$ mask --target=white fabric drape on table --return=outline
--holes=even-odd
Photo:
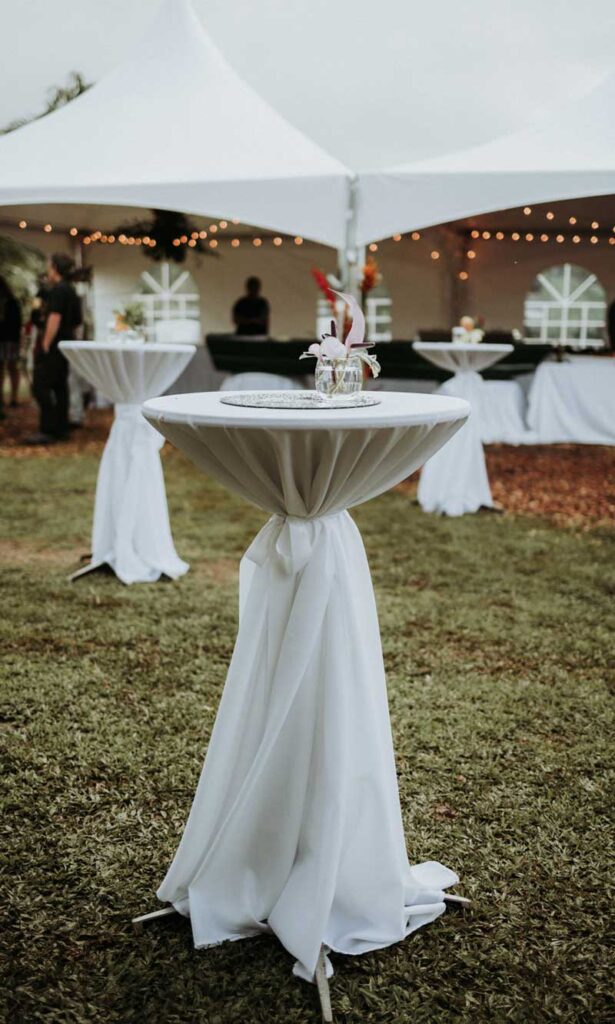
[[[525,400],[523,388],[517,381],[509,381],[482,381],[480,392],[480,413],[481,439],[484,444],[500,443],[514,445],[537,443],[534,433],[528,430],[525,421]]]
[[[228,420],[220,424],[158,420],[145,406],[145,414],[200,467],[246,499],[273,514],[249,548],[242,561],[240,629],[205,763],[181,844],[157,895],[190,917],[197,947],[272,930],[296,959],[295,972],[312,981],[321,944],[343,953],[359,953],[393,943],[443,912],[444,891],[458,876],[435,861],[411,867],[407,859],[397,786],[378,621],[368,565],[359,532],[345,508],[373,497],[406,477],[457,430],[468,408],[455,421],[371,429],[367,415],[365,429],[301,429],[233,427],[232,415],[247,412],[228,407]]]
[[[417,494],[418,500],[424,511],[440,513],[453,517],[476,512],[479,508],[492,506],[493,502],[488,479],[481,436],[480,409],[481,390],[483,382],[479,375],[471,371],[462,371],[441,385],[438,390],[439,394],[465,398],[471,405],[472,411],[466,423],[449,443],[426,462],[421,472]]]
[[[546,361],[537,368],[532,384],[529,397],[528,424],[536,436],[537,443],[579,443],[605,445],[615,445],[615,359],[606,357],[573,357],[562,363]]]
[[[152,582],[165,575],[175,579],[187,572],[189,565],[180,559],[175,551],[170,528],[164,481],[159,453],[164,440],[141,416],[141,404],[145,399],[163,392],[188,363],[195,351],[194,346],[173,344],[163,345],[144,344],[131,346],[111,343],[83,342],[63,342],[60,347],[74,368],[115,404],[115,418],[101,460],[97,482],[92,537],[92,567],[108,564],[123,583]]]
[[[163,575],[176,579],[188,571],[189,566],[177,556],[171,534],[162,469],[159,455],[164,439],[143,419],[139,405],[116,404],[115,417],[101,460],[97,482],[92,538],[92,563],[98,565],[108,564],[124,583],[153,582]]]
[[[417,494],[419,502],[424,511],[456,516],[476,512],[480,508],[493,506],[493,501],[489,485],[482,442],[482,399],[484,384],[479,372],[487,368],[512,351],[514,346],[506,344],[435,343],[415,342],[413,347],[431,363],[454,372],[454,376],[439,387],[438,394],[464,398],[470,403],[472,411],[470,418],[449,445],[426,463],[422,470]]]

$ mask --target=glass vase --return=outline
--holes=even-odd
[[[315,388],[324,398],[350,398],[361,392],[363,385],[363,364],[361,359],[357,356],[350,355],[346,358],[334,359],[325,356],[318,360],[315,371]]]

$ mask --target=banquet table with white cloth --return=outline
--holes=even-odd
[[[163,393],[189,362],[195,351],[195,346],[184,344],[122,343],[86,341],[60,342],[60,348],[73,367],[115,405],[115,418],[101,460],[97,482],[92,535],[92,554],[90,563],[72,578],[105,565],[110,566],[120,580],[126,584],[155,581],[163,575],[174,579],[182,575],[190,568],[176,553],[171,534],[163,475],[159,452],[163,442],[159,434],[141,417],[141,405],[146,399]]]
[[[606,357],[568,356],[563,362],[545,361],[537,368],[529,394],[528,423],[537,443],[580,443],[600,445],[615,445],[615,359]]]
[[[433,342],[414,342],[414,349],[435,365],[453,372],[454,376],[438,387],[438,394],[464,398],[470,403],[472,411],[468,421],[449,445],[427,461],[421,473],[417,497],[424,511],[456,516],[475,512],[482,507],[493,507],[493,502],[487,474],[482,439],[481,406],[484,383],[479,373],[513,350],[513,345]]]
[[[144,404],[144,416],[201,469],[271,516],[241,560],[239,631],[213,733],[187,825],[172,864],[157,893],[190,919],[196,947],[272,931],[296,960],[295,973],[312,981],[322,947],[353,955],[394,943],[441,914],[449,897],[443,890],[459,881],[453,871],[434,861],[410,867],[403,833],[375,598],[361,536],[347,509],[375,497],[403,480],[455,434],[470,412],[465,400],[441,396],[385,394],[370,408],[268,409],[226,405],[221,393],[161,397]]]

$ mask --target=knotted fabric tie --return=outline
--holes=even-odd
[[[269,556],[274,555],[277,565],[290,575],[294,575],[304,569],[321,537],[323,528],[334,520],[342,521],[343,517],[348,517],[348,513],[344,510],[339,512],[312,517],[299,517],[274,514],[257,536],[246,552],[244,557],[257,565],[262,567]]]
[[[143,419],[141,412],[141,403],[116,403],[114,410],[116,419],[121,420],[128,420],[136,422],[141,422]]]

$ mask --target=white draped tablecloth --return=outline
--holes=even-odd
[[[513,346],[504,344],[465,344],[414,342],[414,349],[435,365],[453,372],[454,376],[439,387],[437,394],[464,398],[471,404],[472,412],[467,422],[451,443],[428,460],[422,471],[418,489],[418,500],[424,511],[456,516],[476,512],[481,507],[492,507],[493,502],[487,474],[482,441],[481,399],[484,383],[479,373],[513,350]]]
[[[115,418],[102,457],[97,481],[92,538],[92,559],[85,571],[107,564],[124,583],[152,582],[164,575],[174,579],[182,575],[190,568],[176,554],[170,528],[164,481],[159,453],[164,440],[141,416],[141,406],[144,400],[163,393],[189,362],[196,350],[192,344],[123,344],[87,341],[83,342],[61,342],[60,347],[72,366],[115,405]]]
[[[537,443],[580,443],[602,445],[615,445],[615,359],[607,357],[570,356],[563,362],[545,361],[536,369],[529,396],[528,423],[535,435]]]
[[[157,895],[190,917],[196,947],[272,931],[296,959],[295,973],[312,981],[321,944],[343,953],[356,954],[396,942],[444,911],[444,889],[458,881],[456,874],[434,861],[411,867],[407,858],[399,801],[377,614],[369,569],[359,531],[346,509],[380,494],[405,478],[452,436],[468,415],[467,402],[445,397],[385,394],[377,407],[336,410],[249,409],[224,405],[218,393],[159,398],[144,404],[144,416],[200,468],[272,516],[245,553],[240,570],[240,627],[207,756],[180,846]]]

